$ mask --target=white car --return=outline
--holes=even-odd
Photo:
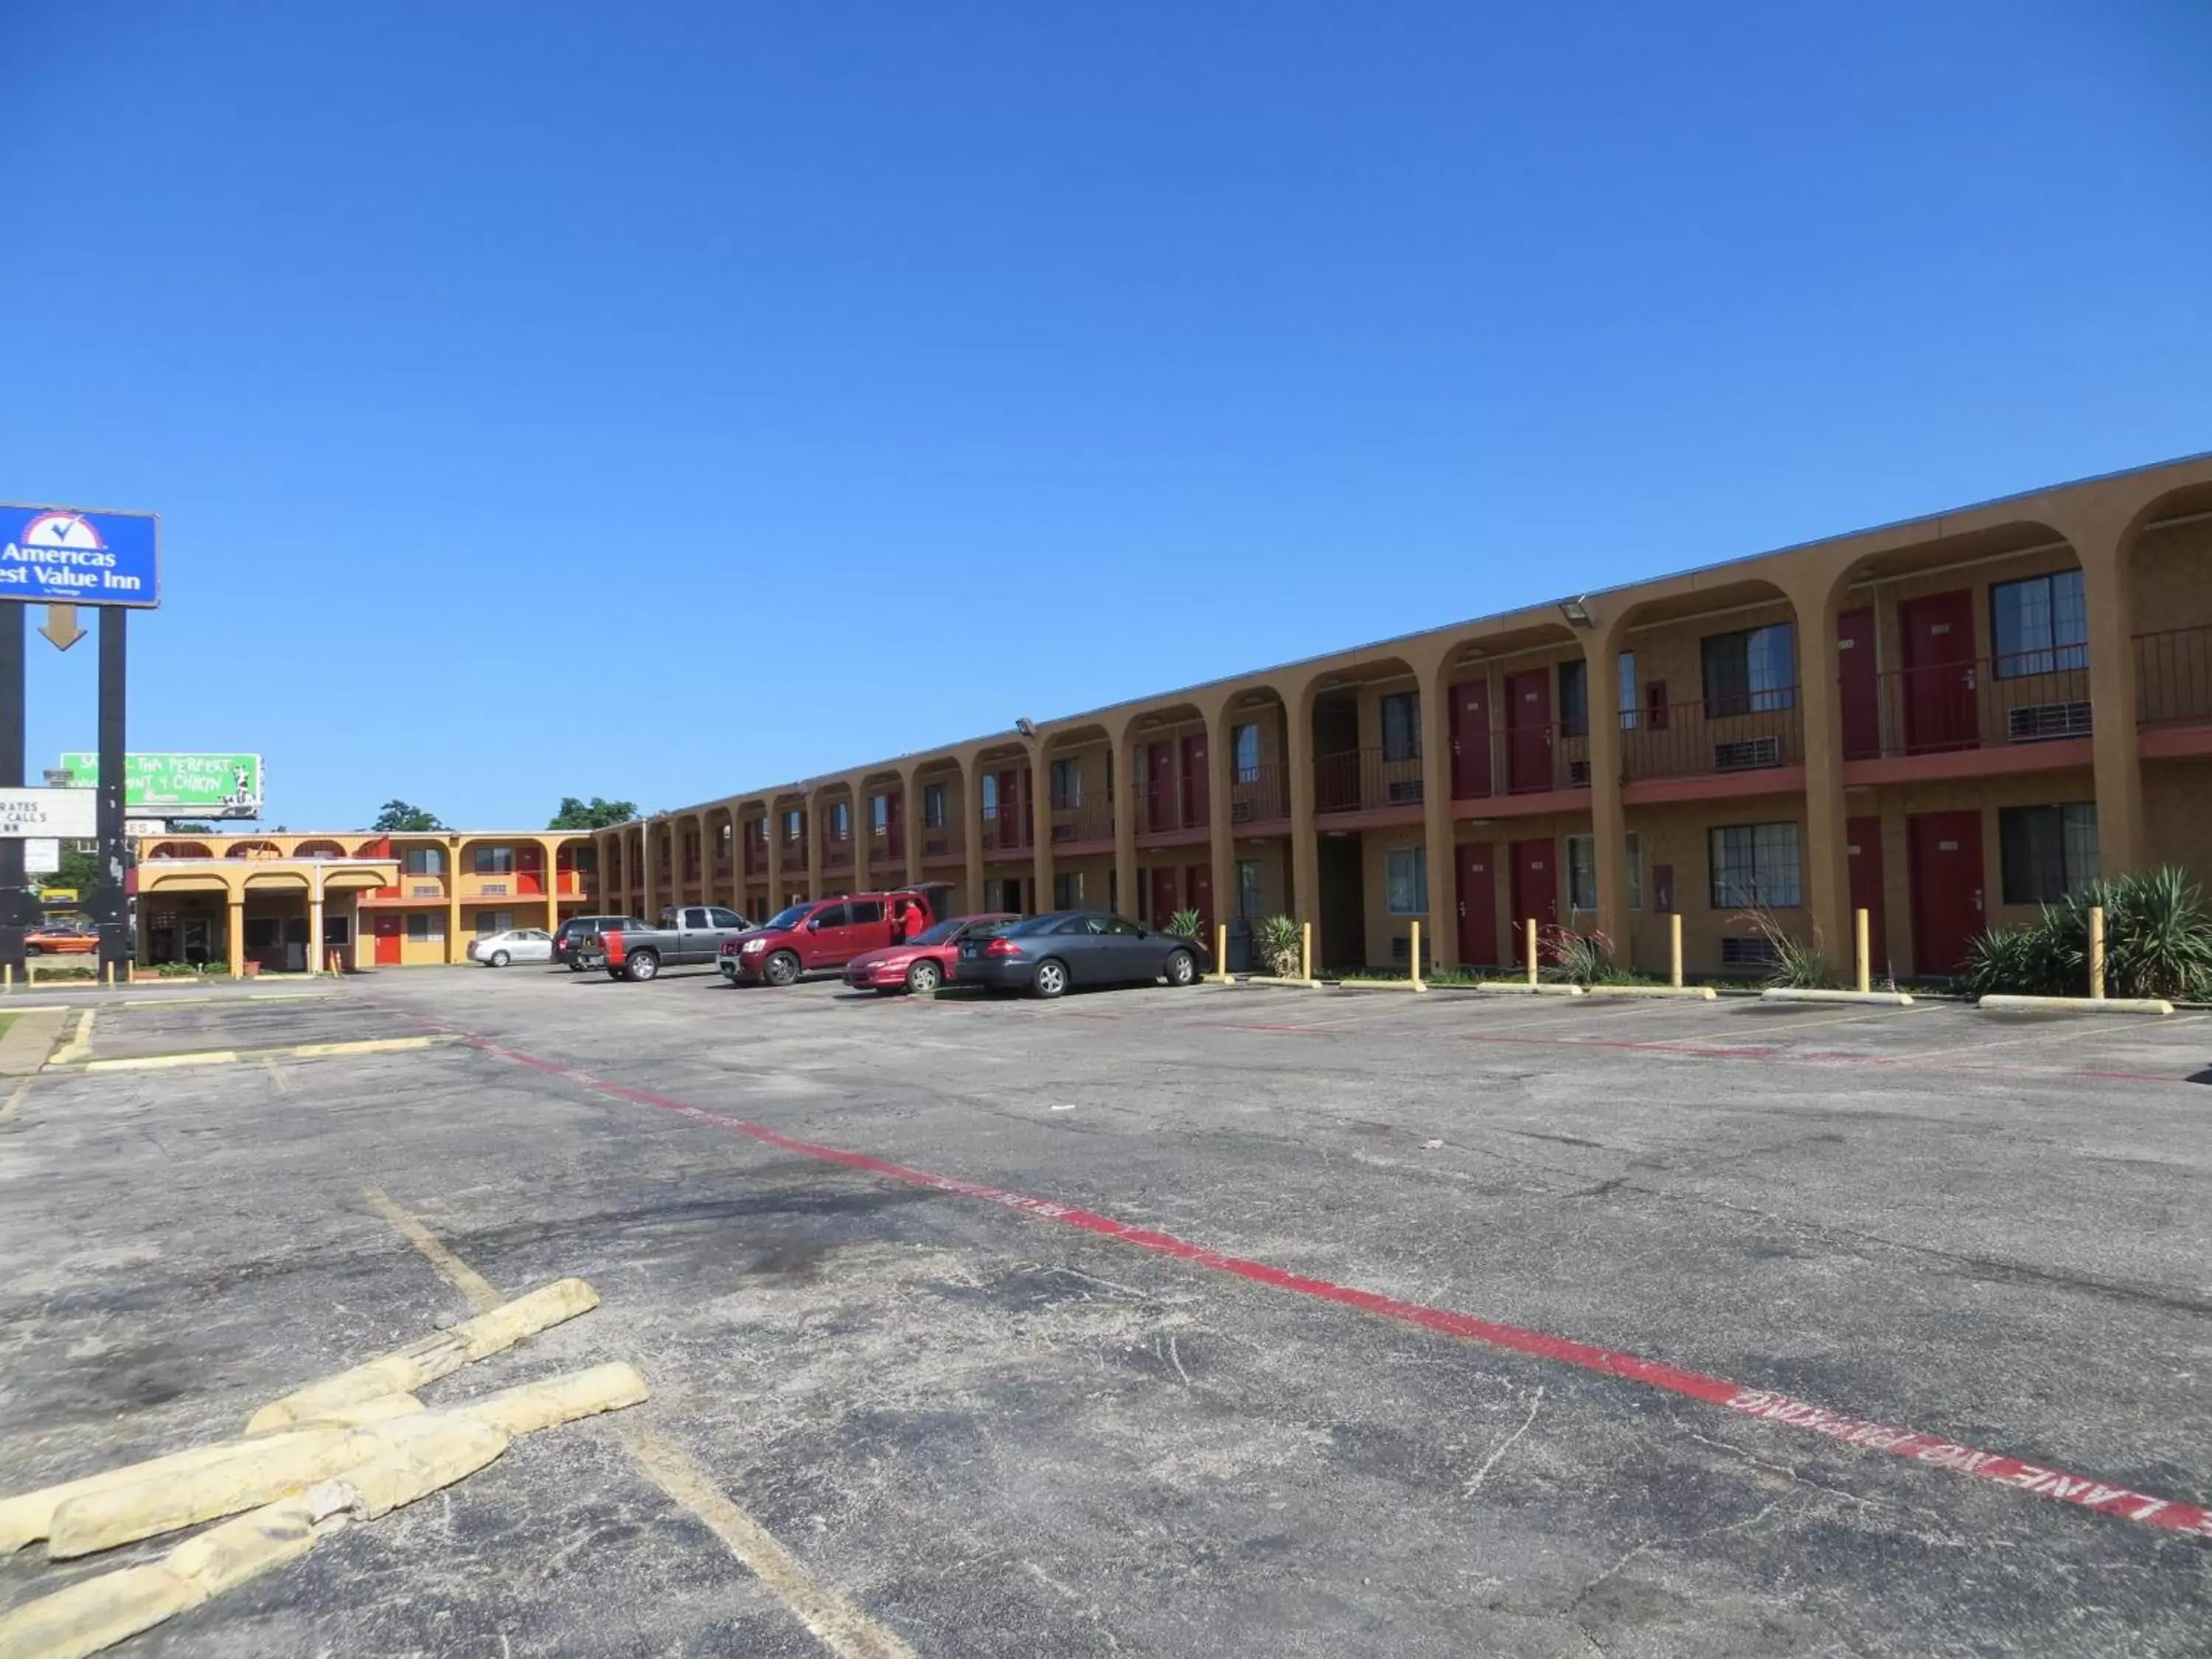
[[[514,962],[551,962],[553,958],[552,934],[543,929],[514,929],[471,940],[466,951],[469,958],[492,968],[501,968]]]

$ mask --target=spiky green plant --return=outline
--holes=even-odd
[[[1299,924],[1289,915],[1279,915],[1265,918],[1257,924],[1255,941],[1260,958],[1276,977],[1296,978],[1301,968],[1302,934]]]
[[[1732,920],[1751,924],[1767,942],[1774,956],[1763,983],[1771,988],[1800,989],[1832,988],[1838,983],[1836,969],[1829,959],[1820,932],[1816,927],[1810,939],[1802,939],[1790,933],[1770,910],[1755,907]]]
[[[1202,914],[1198,908],[1187,907],[1175,911],[1170,917],[1165,930],[1169,933],[1196,941],[1203,927]]]

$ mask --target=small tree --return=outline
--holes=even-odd
[[[434,814],[395,797],[385,804],[371,828],[376,832],[428,832],[445,830],[447,827]]]
[[[635,803],[628,800],[611,801],[595,794],[588,802],[574,796],[563,796],[547,828],[555,830],[587,830],[610,827],[634,820],[640,816]]]

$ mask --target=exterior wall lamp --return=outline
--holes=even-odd
[[[1594,626],[1594,618],[1587,605],[1588,595],[1583,595],[1561,600],[1558,607],[1571,626],[1579,629],[1589,629]]]

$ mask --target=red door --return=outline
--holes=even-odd
[[[1889,970],[1885,920],[1881,819],[1876,816],[1850,817],[1845,827],[1848,856],[1849,902],[1853,912],[1864,908],[1869,914],[1869,959],[1870,976],[1878,983]],[[1852,937],[1855,948],[1856,924],[1854,917]]]
[[[1193,865],[1186,867],[1183,873],[1185,906],[1199,911],[1201,923],[1200,939],[1211,939],[1213,915],[1212,906],[1210,865]]]
[[[1511,843],[1510,896],[1512,909],[1510,923],[1512,941],[1511,961],[1525,965],[1524,946],[1527,920],[1533,917],[1541,930],[1557,925],[1557,875],[1553,842],[1549,839],[1516,841]]]
[[[1146,874],[1149,882],[1151,903],[1148,924],[1155,929],[1164,929],[1176,908],[1176,872],[1172,866],[1154,866]]]
[[[1849,760],[1875,757],[1880,754],[1881,742],[1875,616],[1870,606],[1844,612],[1838,620],[1838,635],[1840,692],[1844,759]]]
[[[1905,737],[1907,752],[1920,753],[1974,746],[1978,739],[1972,591],[1961,589],[1902,602],[1899,610],[1904,660]]]
[[[1984,928],[1984,899],[1981,814],[1975,810],[1914,816],[1908,818],[1909,882],[1911,904],[1915,968],[1923,975],[1942,975],[1954,973],[1966,958],[1968,945]]]
[[[1547,790],[1553,787],[1551,694],[1551,669],[1540,668],[1508,675],[1505,679],[1508,790],[1516,793]]]
[[[374,915],[374,959],[377,965],[398,965],[402,959],[403,917],[398,913],[380,911]]]
[[[1451,687],[1449,711],[1454,799],[1473,799],[1490,796],[1492,787],[1489,685],[1486,679],[1460,684]]]
[[[1018,770],[1006,770],[997,775],[998,816],[998,845],[1002,848],[1019,848],[1026,843],[1025,817],[1020,796],[1021,773]]]
[[[1208,822],[1208,793],[1206,738],[1202,732],[1182,736],[1180,742],[1181,798],[1183,806],[1180,828],[1204,827]]]
[[[1460,962],[1468,965],[1493,965],[1497,961],[1497,922],[1493,843],[1464,842],[1457,844],[1455,881]]]
[[[1159,742],[1143,745],[1142,755],[1145,769],[1146,798],[1146,828],[1154,831],[1172,828],[1172,749],[1168,743]]]

